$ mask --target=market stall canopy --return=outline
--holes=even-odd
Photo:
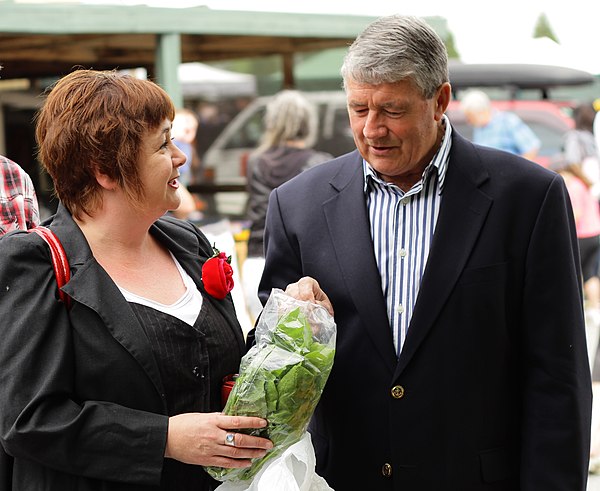
[[[180,63],[213,61],[284,54],[284,63],[291,64],[293,53],[316,51],[334,47],[347,47],[365,26],[376,18],[368,16],[212,10],[205,6],[186,8],[157,8],[144,5],[89,5],[77,3],[26,3],[0,0],[0,64],[4,65],[2,79],[52,77],[64,75],[79,65],[96,69],[131,68],[142,67],[153,73],[160,47],[160,38],[175,34],[180,37]],[[448,35],[445,19],[438,17],[425,18],[443,38]]]
[[[52,77],[67,73],[78,65],[102,69],[143,67],[152,72],[155,64],[159,36],[176,33],[181,36],[181,62],[209,61],[319,50],[332,47],[346,46],[375,17],[343,15],[297,14],[262,12],[218,11],[203,7],[181,8],[158,8],[141,5],[131,6],[36,3],[16,3],[0,0],[0,62],[3,66],[2,79],[21,78]]]

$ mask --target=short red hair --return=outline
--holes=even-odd
[[[91,214],[101,205],[100,187],[95,178],[96,171],[113,178],[134,202],[142,198],[144,193],[138,171],[138,161],[143,138],[146,133],[156,129],[166,119],[173,120],[175,113],[173,102],[165,91],[152,81],[138,79],[132,76],[112,71],[77,70],[60,79],[52,88],[36,118],[36,136],[39,160],[52,178],[56,195],[75,217],[81,219],[82,213]]]

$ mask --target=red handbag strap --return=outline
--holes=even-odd
[[[42,226],[38,226],[27,231],[29,232],[33,232],[39,235],[48,245],[50,249],[52,262],[55,275],[58,286],[58,292],[60,300],[67,306],[68,310],[71,305],[71,298],[64,292],[60,289],[70,280],[70,270],[67,257],[60,241],[57,237],[49,228]]]

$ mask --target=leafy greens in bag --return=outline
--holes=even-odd
[[[255,459],[251,468],[229,469],[207,466],[207,471],[212,477],[221,481],[252,479],[265,463],[280,455],[289,447],[302,438],[321,395],[333,364],[335,351],[336,327],[334,320],[325,308],[311,303],[297,300],[274,288],[262,313],[256,329],[256,343],[241,360],[240,372],[223,412],[228,415],[258,416],[268,420],[267,428],[252,431],[252,433],[270,439],[274,445],[273,449],[260,459]]]

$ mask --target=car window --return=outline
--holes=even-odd
[[[536,121],[527,122],[526,122],[532,130],[541,141],[541,147],[538,153],[541,156],[552,156],[560,152],[562,148],[563,133],[549,126]]]
[[[263,130],[263,123],[264,115],[266,110],[265,106],[261,106],[249,116],[249,118],[232,133],[230,138],[225,145],[225,149],[240,149],[255,148],[258,146]]]
[[[339,107],[329,106],[329,112],[323,120],[323,129],[319,133],[319,138],[315,146],[316,149],[327,152],[334,156],[339,156],[354,149],[354,142],[349,123],[348,113],[345,106]]]

